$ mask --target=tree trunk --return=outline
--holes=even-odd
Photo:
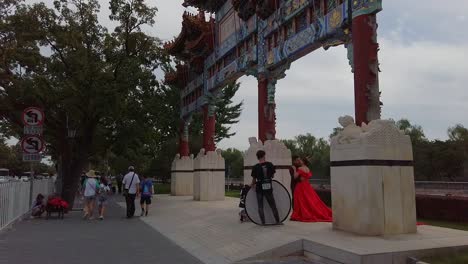
[[[88,162],[88,158],[90,155],[90,150],[92,139],[93,129],[85,130],[85,134],[82,138],[76,139],[66,139],[64,143],[62,159],[62,198],[68,202],[72,208],[80,185],[80,181],[81,173],[85,168]],[[74,140],[73,144],[69,140]]]
[[[65,173],[63,179],[62,198],[68,202],[72,206],[80,185],[80,180],[81,172],[85,166],[86,159],[80,159],[82,160],[77,160],[71,163],[68,169]]]

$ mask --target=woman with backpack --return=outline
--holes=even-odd
[[[147,178],[147,176],[143,176],[143,179],[140,184],[141,196],[140,202],[141,208],[141,216],[145,215],[146,216],[148,215],[149,205],[151,204],[151,200],[153,193],[153,184],[152,180]]]
[[[101,175],[97,197],[98,209],[99,215],[99,219],[103,221],[104,217],[105,208],[107,204],[108,197],[111,190],[109,186],[110,185],[108,180],[107,179],[104,175]]]

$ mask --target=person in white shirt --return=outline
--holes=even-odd
[[[124,194],[126,198],[127,218],[131,218],[134,216],[135,210],[135,198],[139,195],[140,189],[139,191],[140,181],[139,177],[135,172],[134,166],[130,166],[128,169],[129,172],[124,176],[122,183],[124,187]]]

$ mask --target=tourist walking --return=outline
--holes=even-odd
[[[119,173],[116,177],[116,180],[118,192],[120,195],[122,192],[122,185],[123,175]]]
[[[99,188],[97,198],[98,209],[99,215],[99,219],[103,221],[104,217],[105,210],[110,192],[111,191],[109,182],[105,176],[101,175],[99,184]]]
[[[272,183],[274,175],[276,172],[275,167],[272,163],[265,160],[266,151],[260,150],[256,154],[258,161],[260,162],[253,166],[251,175],[253,179],[252,182],[252,187],[256,186],[255,187],[258,205],[258,210],[262,225],[265,225],[265,217],[264,212],[263,197],[265,197],[268,203],[272,210],[276,223],[277,224],[281,224],[278,211],[275,200],[273,196],[273,188]]]
[[[332,222],[332,212],[330,208],[323,203],[323,202],[312,187],[309,181],[313,174],[307,166],[308,162],[307,158],[297,158],[294,160],[295,178],[297,181],[294,191],[294,203],[293,212],[290,219],[293,221],[310,222]]]
[[[151,205],[152,196],[154,192],[152,180],[148,178],[144,175],[142,181],[140,185],[141,195],[140,201],[141,211],[141,216],[146,215],[144,216],[148,216],[149,208],[150,203]]]
[[[93,215],[95,204],[95,203],[97,192],[99,188],[99,183],[97,180],[98,175],[97,177],[95,170],[90,170],[85,174],[86,178],[83,185],[84,190],[83,192],[85,205],[84,206],[84,212],[83,219],[87,219],[91,220],[93,219]]]
[[[124,177],[122,182],[124,189],[124,195],[126,199],[127,218],[131,218],[134,216],[135,210],[135,199],[136,197],[139,193],[139,188],[140,180],[138,175],[136,174],[135,169],[132,165],[128,168],[128,172]]]

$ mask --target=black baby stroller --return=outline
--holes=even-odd
[[[240,201],[239,206],[240,210],[239,214],[241,223],[247,221],[249,221],[249,219],[245,209],[245,203],[248,191],[250,190],[250,186],[246,184],[241,190],[240,197]]]

